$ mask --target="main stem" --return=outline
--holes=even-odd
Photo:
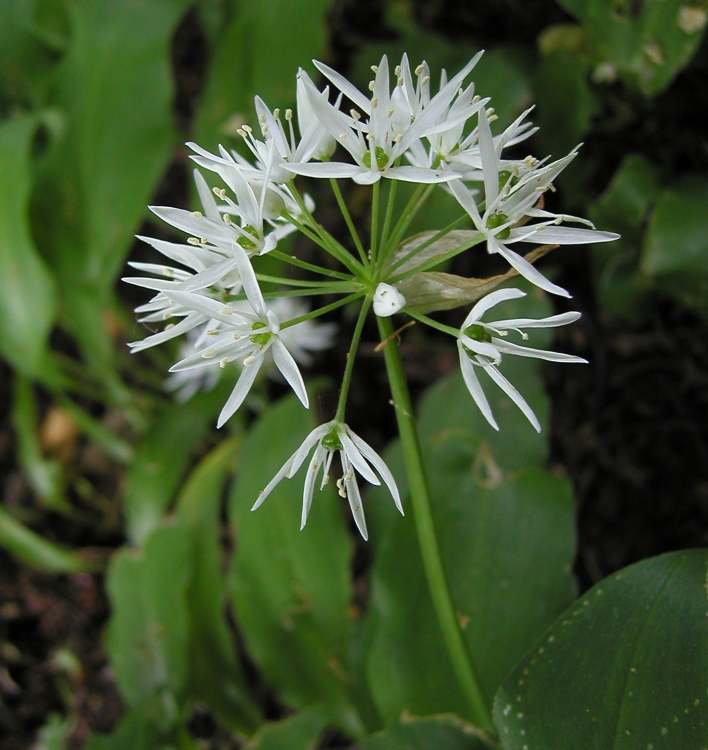
[[[493,730],[492,721],[461,633],[443,565],[432,516],[428,486],[408,388],[390,318],[376,318],[382,340],[388,340],[384,350],[385,362],[390,385],[409,484],[409,489],[414,511],[414,519],[421,556],[431,596],[451,662],[460,687],[470,706],[471,712],[477,724],[485,730]]]

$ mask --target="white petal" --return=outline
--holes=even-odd
[[[361,497],[354,472],[344,453],[340,454],[342,462],[343,474],[347,497],[354,520],[359,531],[364,540],[368,540],[368,535]]]
[[[527,418],[537,432],[541,433],[541,426],[538,420],[528,404],[515,387],[493,366],[489,366],[484,368],[487,373],[490,377],[509,397],[517,406]]]
[[[300,530],[302,531],[306,524],[312,502],[315,482],[318,472],[322,465],[326,452],[322,446],[318,446],[309,464],[304,483]]]
[[[278,369],[291,387],[305,408],[309,408],[309,402],[305,386],[299,369],[294,359],[280,339],[277,337],[272,346],[273,359]]]
[[[586,359],[573,355],[551,351],[536,349],[515,344],[504,339],[493,337],[492,341],[501,352],[516,355],[556,362],[575,363],[583,363],[588,364]]]
[[[234,414],[241,405],[247,396],[259,371],[262,364],[262,357],[259,357],[255,362],[244,367],[232,392],[218,417],[217,428],[222,427],[225,422]]]
[[[519,274],[538,287],[550,293],[569,298],[571,297],[570,293],[561,287],[551,282],[523,257],[508,248],[501,243],[497,243],[497,252],[503,256],[511,266],[517,270]]]
[[[469,359],[462,345],[458,343],[460,363],[462,373],[465,384],[470,394],[484,417],[493,428],[498,431],[499,428],[493,415],[490,406],[475,372],[475,367]]]
[[[287,169],[292,172],[297,174],[319,178],[350,178],[362,171],[358,165],[336,162],[317,163],[286,164]]]
[[[620,238],[619,234],[604,231],[570,227],[552,226],[541,229],[523,241],[532,242],[537,242],[543,244],[566,244],[575,245],[596,243],[614,241]]]
[[[288,474],[288,478],[293,477],[297,472],[311,449],[316,444],[332,429],[333,422],[330,422],[320,425],[310,432],[296,452],[293,455],[292,465]]]
[[[410,182],[430,184],[448,182],[457,179],[461,176],[455,172],[411,166],[399,166],[389,168],[383,173],[386,178]]]
[[[349,437],[364,457],[374,468],[379,474],[389,490],[397,508],[402,515],[404,514],[400,495],[393,475],[380,455],[374,449],[345,424],[344,429]]]
[[[499,189],[499,162],[486,113],[486,111],[483,107],[479,112],[479,144],[481,155],[484,175],[485,195],[486,206],[488,210],[497,197]]]
[[[472,308],[470,312],[465,319],[461,327],[463,329],[476,322],[489,310],[501,302],[520,298],[526,296],[524,291],[514,288],[503,288],[505,289],[496,290],[482,297]]]
[[[242,282],[244,291],[253,310],[260,317],[265,317],[267,310],[262,294],[250,261],[243,248],[239,245],[235,244],[233,249],[234,255]]]
[[[572,311],[538,319],[522,318],[501,320],[490,323],[491,326],[502,329],[517,328],[548,328],[557,327],[572,323],[578,320],[581,316],[581,312]]]
[[[473,220],[476,228],[480,231],[484,231],[484,227],[475,198],[475,194],[465,186],[461,180],[449,182],[448,186],[453,195]]]
[[[202,313],[206,317],[218,320],[232,326],[250,319],[250,317],[228,305],[225,305],[209,297],[203,295],[190,292],[174,291],[171,290],[165,293],[170,298],[187,309]]]
[[[208,186],[204,178],[196,168],[193,172],[195,183],[204,214],[210,219],[217,221],[221,221],[221,217],[212,192]]]
[[[150,206],[149,209],[157,216],[167,223],[187,233],[196,237],[223,243],[229,243],[233,241],[234,231],[221,221],[215,221],[186,210],[172,207]]]
[[[327,78],[349,99],[360,109],[366,114],[370,114],[371,110],[370,100],[342,75],[327,65],[316,60],[312,60],[314,64],[321,73]]]
[[[194,313],[192,313],[176,324],[168,327],[162,331],[151,335],[140,341],[132,342],[128,344],[132,354],[160,344],[186,333],[206,320],[205,316]]]
[[[262,491],[259,494],[250,511],[256,511],[265,501],[275,488],[283,479],[288,478],[288,472],[292,464],[293,456],[291,456],[283,465]]]
[[[363,478],[373,485],[379,485],[380,482],[361,454],[359,450],[345,431],[340,431],[338,436],[342,444],[344,452],[351,463]]]

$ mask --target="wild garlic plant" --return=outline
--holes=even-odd
[[[358,306],[333,419],[315,428],[256,499],[255,511],[280,481],[294,477],[312,452],[304,480],[301,526],[305,525],[316,487],[326,485],[336,453],[342,468],[336,487],[349,504],[361,536],[368,538],[357,474],[371,484],[385,483],[399,512],[404,513],[395,479],[379,454],[347,425],[347,405],[365,320],[372,314],[377,321],[403,448],[422,552],[432,584],[443,573],[435,556],[427,488],[410,400],[391,317],[406,316],[451,337],[458,347],[462,375],[472,398],[491,427],[499,429],[481,382],[486,378],[505,392],[538,431],[542,428],[520,391],[502,373],[508,356],[534,357],[556,362],[585,362],[582,358],[525,346],[528,330],[568,325],[580,316],[575,311],[543,318],[484,319],[491,308],[524,295],[518,288],[492,289],[517,274],[550,294],[571,297],[533,264],[553,246],[610,241],[618,235],[597,230],[587,219],[555,213],[544,206],[557,176],[578,154],[577,148],[558,160],[513,157],[509,152],[537,132],[525,112],[504,129],[491,130],[496,117],[489,98],[480,96],[470,78],[481,52],[452,77],[443,70],[436,91],[425,61],[412,71],[406,54],[391,72],[386,55],[374,67],[368,93],[363,93],[339,73],[319,61],[314,64],[329,85],[320,90],[303,69],[296,74],[296,111],[272,109],[256,96],[257,131],[245,124],[238,130],[252,159],[220,146],[216,155],[191,142],[192,159],[216,184],[210,188],[202,172],[193,173],[202,211],[152,206],[153,214],[187,235],[184,243],[141,238],[175,264],[131,263],[143,276],[123,279],[157,293],[137,310],[143,323],[167,322],[165,328],[129,345],[134,353],[187,334],[181,357],[171,369],[171,386],[185,397],[215,382],[219,369],[233,363],[239,368],[235,384],[218,418],[219,428],[241,407],[262,367],[276,368],[304,406],[309,407],[308,391],[300,370],[314,352],[331,346],[334,329],[318,319],[344,306]],[[479,252],[479,245],[508,262],[509,273],[487,279],[464,279],[430,272],[462,253]],[[460,216],[447,226],[406,239],[406,232],[434,190],[444,190],[460,207]],[[317,220],[315,203],[299,182],[327,179],[350,236],[343,242]],[[362,232],[345,201],[342,179],[371,187],[370,226]],[[298,231],[323,253],[320,264],[282,251],[281,240]],[[274,276],[259,271],[260,259],[266,254],[298,270],[300,277]],[[442,324],[426,313],[473,305],[458,328]],[[405,202],[396,198],[400,181],[417,185]],[[526,257],[520,248],[531,243],[538,247]],[[389,181],[386,200],[382,201],[381,180]],[[312,309],[302,302],[311,296]]]

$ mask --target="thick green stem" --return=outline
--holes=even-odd
[[[418,542],[430,593],[453,669],[475,722],[484,730],[493,730],[491,718],[461,632],[442,561],[433,520],[427,480],[408,388],[390,318],[377,318],[380,334],[386,344],[384,348],[385,360],[408,478]]]
[[[380,180],[373,184],[372,192],[371,213],[370,236],[370,250],[371,262],[375,264],[377,260],[379,212],[380,204],[379,195],[380,197]]]

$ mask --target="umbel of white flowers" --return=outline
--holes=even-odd
[[[400,513],[404,512],[395,480],[378,453],[346,424],[346,413],[356,355],[367,316],[405,315],[455,338],[463,377],[474,401],[492,428],[499,429],[478,376],[483,373],[508,395],[537,431],[542,428],[526,400],[502,373],[504,358],[514,355],[559,362],[585,362],[579,357],[533,348],[510,340],[516,335],[525,342],[528,329],[562,326],[576,321],[580,313],[571,312],[540,319],[517,318],[487,322],[482,317],[495,305],[524,296],[518,288],[497,289],[477,301],[457,329],[425,316],[403,289],[437,266],[479,244],[508,263],[513,273],[551,294],[570,297],[570,293],[547,278],[518,248],[529,244],[558,246],[611,241],[619,235],[596,230],[587,219],[551,212],[545,199],[557,177],[579,153],[577,148],[555,162],[512,151],[536,132],[526,112],[494,135],[495,114],[489,97],[479,95],[470,76],[482,52],[449,79],[443,69],[435,91],[425,61],[412,70],[406,54],[392,71],[385,55],[374,67],[368,93],[363,93],[335,70],[316,60],[314,65],[329,84],[320,90],[303,69],[297,72],[295,88],[296,111],[272,109],[259,97],[254,100],[259,132],[244,124],[238,131],[251,158],[219,145],[217,154],[189,142],[193,161],[217,182],[210,186],[201,171],[193,172],[201,211],[152,206],[153,214],[186,236],[178,241],[139,237],[168,261],[130,263],[142,275],[123,279],[153,292],[151,300],[136,308],[140,323],[165,326],[128,345],[133,353],[186,335],[167,384],[182,400],[216,383],[221,373],[236,371],[237,379],[217,421],[220,428],[243,404],[262,370],[280,375],[307,409],[310,400],[299,367],[310,363],[315,352],[332,346],[335,326],[317,320],[343,306],[359,305],[334,418],[314,429],[256,499],[255,510],[284,478],[293,478],[312,451],[304,482],[301,525],[305,526],[316,486],[325,486],[336,453],[341,464],[338,493],[347,499],[361,536],[368,537],[357,474],[372,484],[385,483]],[[441,230],[431,226],[426,239],[410,242],[405,232],[434,190],[444,191],[461,208],[460,220]],[[297,185],[302,177],[328,180],[350,236],[346,242],[335,237],[317,220],[314,200]],[[362,238],[339,185],[342,179],[371,186],[371,223],[368,238]],[[260,258],[267,254],[280,265],[282,276],[262,272]],[[401,182],[418,185],[403,203],[397,200],[396,186]],[[294,246],[304,254],[295,256],[288,237],[296,233],[306,240]],[[382,179],[388,181],[385,212],[380,205]],[[455,289],[442,287],[439,295],[448,302]],[[452,232],[467,223],[461,244]],[[311,309],[302,298],[325,302]]]

